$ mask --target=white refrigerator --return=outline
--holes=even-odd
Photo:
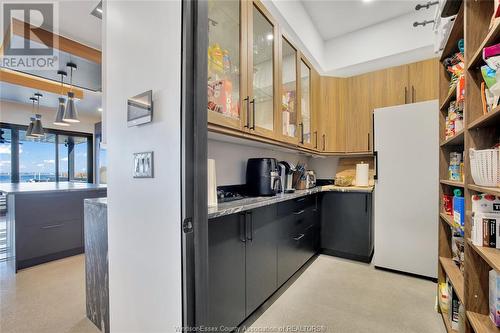
[[[439,106],[437,100],[376,109],[374,109],[374,146],[376,153],[376,183],[374,197],[374,266],[433,278],[437,277],[439,193]]]

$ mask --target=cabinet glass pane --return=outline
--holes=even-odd
[[[208,34],[209,38],[208,49],[208,112],[215,112],[227,117],[236,119],[240,119],[240,22],[240,1],[208,0]]]
[[[284,37],[282,40],[282,98],[281,106],[282,116],[282,134],[291,137],[295,137],[296,135],[297,114],[296,109],[296,95],[297,91],[296,72],[296,51]]]
[[[301,60],[301,116],[303,127],[303,139],[304,143],[311,143],[311,123],[310,100],[310,68]]]
[[[255,99],[255,126],[261,128],[273,130],[274,126],[274,121],[273,117],[274,113],[274,99],[273,86],[274,80],[273,73],[274,63],[273,54],[274,38],[272,25],[258,9],[254,5],[253,10],[253,96]]]

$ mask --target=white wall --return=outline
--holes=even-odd
[[[315,171],[318,179],[328,179],[332,180],[335,177],[338,165],[339,157],[317,157],[309,159],[309,163],[310,169]]]
[[[415,21],[422,21],[429,18],[429,12],[422,10],[405,15],[328,40],[325,44],[325,54],[323,66],[324,71],[330,75],[336,75],[349,76],[379,69],[380,66],[389,67],[405,63],[398,59],[399,55],[408,57],[407,53],[423,48],[427,50],[426,54],[419,54],[420,59],[412,60],[416,61],[434,57],[433,49],[434,35],[431,25],[416,28],[411,25]],[[367,67],[355,68],[360,65],[379,61],[375,67]]]
[[[216,172],[217,186],[226,185],[246,184],[246,165],[249,158],[269,157],[278,159],[278,161],[285,160],[289,161],[295,164],[299,161],[304,162],[309,162],[309,157],[303,154],[292,152],[285,152],[277,148],[267,148],[252,146],[248,146],[236,143],[224,142],[213,140],[208,140],[208,158],[215,159],[216,167]]]
[[[129,332],[175,332],[175,326],[181,326],[181,241],[180,218],[180,136],[181,0],[169,1],[104,1],[105,55],[105,101],[109,171],[108,176],[108,223],[110,310],[111,331],[116,333]],[[128,129],[126,118],[127,98],[149,89],[153,89],[154,113],[154,123]],[[154,151],[155,179],[132,179],[133,152]]]
[[[55,109],[40,106],[40,109],[36,112],[42,115],[42,123],[45,128],[90,133],[94,133],[94,125],[102,120],[98,117],[89,117],[82,113],[79,114],[80,123],[75,123],[70,126],[58,126],[53,124],[56,113]],[[4,100],[0,100],[0,122],[21,125],[28,125],[30,117],[34,114],[31,104],[20,103]]]

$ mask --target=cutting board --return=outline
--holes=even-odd
[[[369,164],[369,183],[372,187],[374,184],[374,157],[354,157],[352,158],[340,158],[337,169],[336,177],[343,176],[341,177],[351,176],[355,178],[356,174],[356,164],[363,162]]]

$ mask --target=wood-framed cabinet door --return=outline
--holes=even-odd
[[[279,48],[279,74],[280,100],[278,112],[278,121],[277,126],[278,138],[282,141],[296,145],[299,141],[299,135],[298,126],[299,122],[298,107],[298,71],[297,66],[298,52],[296,48],[283,33],[280,33]]]
[[[313,128],[312,105],[312,67],[305,57],[300,56],[297,66],[300,78],[298,82],[299,94],[299,118],[300,120],[298,126],[299,134],[299,146],[313,149],[314,145],[313,140]]]
[[[372,124],[372,99],[371,95],[374,94],[372,78],[372,73],[369,73],[349,78],[348,87],[348,91],[350,92],[349,105],[346,115],[346,149],[347,153],[366,153],[372,151]]]
[[[248,118],[249,116],[248,129],[250,133],[273,139],[277,137],[276,133],[278,114],[279,88],[277,83],[278,73],[279,35],[277,23],[259,0],[252,1],[242,1],[242,3],[247,4],[248,32],[248,57],[247,82],[249,102]]]
[[[404,65],[400,66],[397,66],[374,72],[375,77],[373,92],[382,92],[378,94],[382,100],[376,100],[374,104],[374,108],[386,107],[406,104],[411,103],[410,98],[410,92],[408,86],[408,65]]]
[[[408,86],[410,98],[408,103],[414,103],[436,99],[438,99],[438,70],[439,62],[437,57],[430,59],[414,63],[408,65]]]
[[[324,77],[322,83],[322,97],[325,101],[321,112],[324,114],[320,117],[321,125],[324,127],[320,143],[320,147],[323,151],[333,153],[346,153],[346,112],[349,108],[349,103],[347,91],[347,79],[331,77]]]
[[[312,121],[312,130],[311,128],[312,136],[312,148],[316,151],[321,151],[320,124],[321,102],[321,78],[319,73],[312,67],[311,76],[311,86],[312,94],[311,92],[312,101],[311,105],[312,105],[311,113]]]
[[[208,5],[208,88],[208,123],[242,131],[247,121],[248,108],[247,77],[247,26],[248,8],[244,1],[209,0]]]

